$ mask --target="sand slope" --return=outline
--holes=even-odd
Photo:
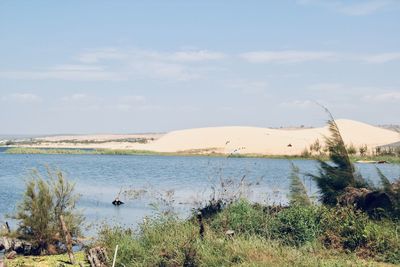
[[[323,145],[324,135],[329,136],[328,126],[319,128],[301,129],[276,129],[253,127],[221,127],[203,128],[175,131],[162,135],[153,134],[137,135],[96,135],[74,136],[60,136],[44,138],[40,138],[43,143],[31,145],[37,147],[74,148],[94,148],[146,150],[158,152],[178,152],[201,153],[208,153],[212,152],[230,154],[230,153],[276,155],[300,155],[303,150],[308,147],[318,139]],[[336,121],[340,129],[346,144],[352,144],[357,148],[363,145],[367,145],[371,152],[374,147],[394,143],[400,141],[400,134],[393,131],[350,120],[341,119]],[[144,138],[155,141],[144,144],[123,141],[124,138]],[[106,141],[98,143],[88,143],[87,140]],[[77,143],[64,142],[61,140],[75,140]]]
[[[328,126],[318,128],[289,130],[249,127],[219,127],[192,129],[170,132],[152,143],[144,145],[135,145],[136,148],[162,152],[172,152],[198,150],[207,150],[225,153],[251,153],[271,155],[295,155],[300,153],[317,139],[323,142],[323,135],[329,135]],[[395,132],[355,121],[342,119],[336,121],[347,144],[352,143],[356,148],[365,144],[370,148],[396,142],[400,140],[400,135]]]

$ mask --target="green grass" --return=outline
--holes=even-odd
[[[73,265],[69,264],[69,260],[68,256],[64,254],[60,255],[40,256],[26,256],[28,257],[19,256],[15,259],[11,260],[7,260],[6,263],[8,267],[44,267],[71,266],[80,266],[79,263],[82,263],[86,267],[90,266],[86,260],[85,255],[83,251],[76,253],[74,253],[77,264]]]
[[[98,239],[94,244],[106,247],[111,259],[115,246],[119,244],[119,249],[117,262],[126,266],[394,266],[391,264],[400,264],[400,246],[399,231],[396,227],[396,223],[391,221],[374,222],[363,214],[347,208],[330,209],[318,206],[304,207],[297,206],[286,208],[280,211],[269,210],[259,205],[253,205],[244,200],[234,203],[225,208],[222,212],[204,220],[205,224],[205,233],[202,239],[199,234],[199,227],[196,219],[180,220],[173,217],[158,217],[149,220],[136,231],[120,227],[104,227],[100,232]],[[233,230],[235,234],[231,237],[226,235],[226,230]]]

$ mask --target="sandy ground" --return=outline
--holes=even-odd
[[[56,141],[69,140],[73,139],[80,140],[109,140],[111,142],[93,144],[47,143],[40,144],[40,147],[62,147],[97,148],[120,149],[129,149],[146,150],[158,152],[189,152],[206,153],[213,152],[229,154],[231,153],[250,154],[277,155],[298,155],[318,139],[323,143],[324,136],[328,136],[329,132],[327,127],[304,129],[275,129],[251,127],[213,127],[211,128],[203,128],[175,131],[162,135],[158,135],[154,136],[155,140],[146,144],[142,144],[127,142],[114,142],[110,140],[128,138],[134,138],[133,135],[115,135],[71,136],[74,138],[69,139],[65,137],[54,137],[42,138],[43,141],[47,140]],[[357,148],[363,145],[367,145],[370,150],[377,146],[384,145],[400,141],[400,134],[393,131],[350,120],[341,119],[336,121],[347,144],[352,144]],[[144,136],[140,136],[149,138],[149,135]]]
[[[80,141],[84,141],[88,140],[93,141],[108,141],[125,139],[142,138],[146,138],[148,139],[152,138],[157,139],[164,135],[165,134],[159,133],[147,133],[143,134],[106,134],[84,135],[61,135],[44,137],[36,138],[36,140],[40,140],[54,142],[59,142],[67,140],[71,141],[73,140],[78,142]]]

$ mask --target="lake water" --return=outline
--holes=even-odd
[[[169,190],[174,190],[175,207],[183,216],[194,206],[194,202],[209,198],[212,186],[221,177],[239,180],[245,175],[245,181],[250,182],[261,181],[256,185],[252,186],[248,196],[253,200],[263,202],[267,201],[285,202],[289,184],[289,177],[291,169],[289,160],[280,159],[232,158],[164,156],[114,155],[17,155],[5,154],[4,150],[0,150],[0,221],[4,221],[4,215],[12,213],[21,197],[24,190],[26,179],[33,168],[43,171],[49,166],[64,171],[69,179],[76,183],[76,190],[81,196],[79,207],[86,217],[88,222],[95,223],[100,223],[106,220],[110,223],[117,222],[127,225],[134,225],[141,221],[145,215],[151,215],[154,211],[149,204],[154,202],[154,198],[131,199],[119,207],[114,207],[111,203],[120,190],[146,188],[153,192],[163,192]],[[315,161],[309,160],[291,160],[295,165],[299,167],[302,173],[317,173],[317,165]],[[378,166],[391,180],[400,176],[400,165],[384,164]],[[372,180],[376,179],[375,165],[370,164],[361,164],[356,166],[364,176]],[[316,190],[310,179],[303,176],[307,189],[316,194]]]

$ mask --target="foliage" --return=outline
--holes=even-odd
[[[323,239],[326,246],[336,248],[341,248],[352,251],[366,244],[367,240],[365,229],[369,220],[368,215],[358,210],[355,210],[351,207],[339,207],[328,210],[324,215],[322,222],[324,229]]]
[[[81,224],[83,221],[83,217],[75,211],[75,207],[78,197],[74,192],[74,184],[67,181],[62,172],[48,169],[46,179],[36,170],[32,171],[31,177],[26,184],[26,190],[24,194],[22,202],[18,204],[16,213],[10,217],[19,221],[19,226],[16,233],[19,238],[31,242],[35,252],[41,254],[54,253],[58,252],[59,245],[63,240],[63,233],[60,224],[60,215],[63,215],[66,224],[73,237],[80,235]]]
[[[359,147],[359,152],[360,156],[365,156],[368,150],[368,149],[367,145],[361,145],[363,146]]]
[[[347,147],[347,151],[349,155],[354,155],[358,152],[357,151],[356,147],[352,144],[351,144]]]
[[[157,217],[147,220],[136,231],[119,227],[104,227],[99,234],[97,245],[105,246],[111,260],[116,244],[120,245],[117,260],[117,266],[186,266],[342,266],[380,266],[373,259],[386,262],[399,263],[399,247],[398,230],[393,222],[382,222],[376,223],[363,213],[346,208],[328,208],[312,206],[306,207],[292,206],[273,213],[267,212],[266,207],[252,204],[243,200],[228,205],[222,212],[206,220],[205,233],[202,239],[199,234],[199,227],[196,220],[180,220],[170,217]],[[226,236],[226,229],[234,230],[234,236]]]
[[[325,211],[321,223],[323,227],[323,233],[321,239],[326,247],[331,248],[339,248],[348,251],[356,251],[359,256],[374,258],[378,260],[393,263],[400,263],[400,244],[399,229],[397,222],[388,220],[382,221],[376,221],[372,220],[364,213],[349,207],[336,207]]]
[[[321,196],[320,199],[323,204],[333,206],[337,204],[337,199],[344,191],[345,187],[368,188],[369,186],[362,176],[355,171],[355,168],[349,157],[346,147],[338,127],[331,114],[327,111],[330,115],[331,118],[328,122],[329,129],[331,136],[324,139],[329,151],[329,156],[331,163],[326,162],[322,160],[319,160],[319,175],[314,175],[310,174],[315,180],[320,191]]]
[[[75,267],[90,267],[89,263],[86,263],[85,255],[83,251],[74,253],[75,258],[78,263],[74,265],[68,264],[67,266],[66,263],[70,261],[66,254],[59,255],[41,256],[18,257],[13,260],[7,260],[6,263],[8,267],[32,267],[30,266],[39,267],[47,267],[51,266],[58,267],[66,266]]]
[[[232,230],[236,233],[247,234],[252,235],[250,234],[268,235],[268,220],[269,216],[263,211],[262,207],[255,205],[253,205],[246,200],[242,199],[230,205],[220,213],[210,220],[210,226],[214,229],[221,232],[225,232],[228,230]]]
[[[321,152],[322,146],[320,143],[319,139],[316,139],[314,143],[310,145],[310,148],[311,154],[314,150],[317,154]]]
[[[393,205],[393,210],[391,215],[396,218],[400,220],[400,178],[395,180],[392,184],[389,180],[378,167],[376,169],[379,177],[381,181],[382,187],[382,191],[386,193],[390,198]]]
[[[299,168],[292,163],[291,164],[292,169],[290,178],[291,182],[290,187],[290,192],[289,196],[290,204],[293,205],[306,206],[311,205],[311,201],[307,194],[307,191],[304,185],[299,176]]]
[[[321,231],[320,227],[321,213],[319,208],[314,206],[310,206],[306,207],[293,205],[288,208],[283,210],[277,214],[275,219],[272,222],[272,236],[287,245],[300,246],[305,244],[305,243],[314,241],[319,235]]]

